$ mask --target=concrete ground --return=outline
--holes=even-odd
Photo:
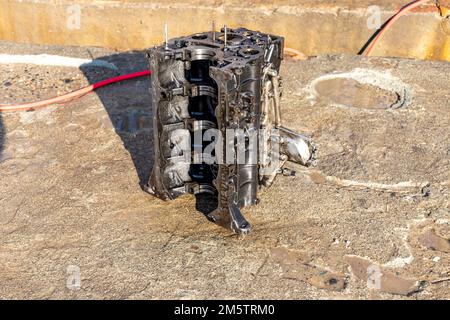
[[[261,204],[243,211],[255,228],[248,237],[239,237],[209,222],[195,208],[194,197],[186,196],[172,202],[163,202],[143,192],[139,186],[148,176],[152,162],[151,109],[148,93],[148,79],[135,80],[105,88],[63,106],[55,106],[37,111],[0,114],[0,297],[18,299],[95,299],[231,299],[450,299],[450,88],[450,63],[388,58],[366,58],[336,55],[315,57],[304,61],[286,60],[283,65],[284,84],[283,111],[286,126],[312,136],[318,147],[318,166],[310,169],[299,168],[295,177],[278,177],[272,188],[261,193]],[[117,53],[105,49],[22,45],[0,42],[0,53],[45,53],[87,58],[99,57],[115,64],[119,70],[0,64],[0,103],[32,101],[59,94],[108,77],[146,68],[145,60],[139,52]],[[79,270],[81,282],[75,280]]]

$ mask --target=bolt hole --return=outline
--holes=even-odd
[[[197,34],[195,35],[194,36],[193,34],[192,39],[199,40],[203,40],[207,38],[207,35],[203,34]]]
[[[253,48],[246,48],[245,50],[244,48],[242,52],[247,55],[254,55],[259,54],[259,51]]]

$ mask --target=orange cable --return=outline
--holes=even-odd
[[[380,31],[376,37],[375,37],[367,48],[364,53],[365,56],[370,56],[373,51],[375,47],[376,44],[383,38],[385,34],[395,23],[397,21],[401,18],[400,17],[404,15],[415,8],[420,6],[431,0],[417,0],[401,8],[386,24]]]

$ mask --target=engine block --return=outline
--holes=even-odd
[[[194,193],[196,197],[213,205],[213,209],[205,213],[209,219],[238,233],[245,234],[251,230],[250,224],[243,216],[240,209],[258,203],[258,193],[261,187],[269,187],[279,173],[292,174],[291,170],[284,168],[286,162],[291,161],[307,166],[314,163],[315,146],[308,138],[283,127],[281,121],[280,101],[282,89],[279,73],[283,54],[284,39],[279,36],[270,35],[242,28],[236,29],[223,28],[220,32],[212,31],[174,39],[148,51],[150,68],[153,72],[150,89],[152,98],[154,133],[154,165],[146,191],[164,200],[171,200],[185,193]]]

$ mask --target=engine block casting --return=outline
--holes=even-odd
[[[309,139],[282,126],[281,121],[280,100],[282,92],[282,86],[279,74],[283,53],[284,38],[240,28],[236,29],[224,29],[219,32],[211,31],[171,40],[148,51],[149,64],[152,71],[151,90],[154,125],[154,166],[146,190],[164,200],[171,200],[185,193],[192,193],[214,204],[215,209],[205,213],[209,219],[238,233],[245,234],[250,231],[250,224],[243,216],[240,209],[258,203],[258,192],[261,187],[269,187],[279,173],[292,174],[291,170],[284,168],[287,160],[307,166],[314,162],[315,146]]]

